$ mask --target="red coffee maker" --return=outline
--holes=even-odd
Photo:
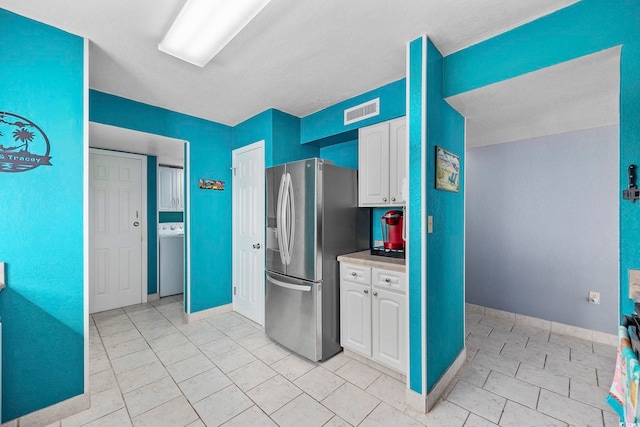
[[[389,210],[381,218],[382,235],[384,243],[384,248],[387,249],[404,250],[405,246],[405,242],[403,238],[403,211],[399,210]]]

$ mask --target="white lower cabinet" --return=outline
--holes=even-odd
[[[406,295],[380,289],[372,288],[372,325],[371,330],[373,335],[372,342],[372,358],[377,361],[400,372],[406,372],[405,362],[406,356]]]
[[[371,317],[372,313],[371,306],[371,295],[370,286],[363,285],[347,281],[341,281],[341,345],[366,356],[371,357],[372,353]]]
[[[406,277],[403,273],[341,262],[341,345],[345,348],[367,357],[400,373],[406,373],[407,340],[406,335]]]

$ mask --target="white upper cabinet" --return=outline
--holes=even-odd
[[[406,151],[407,147],[406,118],[400,118],[359,129],[359,206],[365,207],[382,206],[399,206],[404,204],[404,198],[402,192],[403,182],[406,178]]]
[[[183,169],[159,166],[158,171],[158,211],[183,211],[184,201],[183,193],[184,185],[184,174]]]
[[[360,129],[358,145],[359,161],[358,179],[359,185],[359,206],[375,206],[388,204],[389,192],[389,124],[385,122],[380,124]]]
[[[390,204],[404,204],[405,198],[402,191],[403,187],[403,183],[406,179],[407,173],[407,168],[406,164],[407,158],[407,132],[406,119],[403,117],[389,122],[390,129],[389,156],[389,196]]]

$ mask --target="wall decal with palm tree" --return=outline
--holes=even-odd
[[[28,119],[13,113],[4,112],[0,112],[0,172],[22,172],[31,170],[39,166],[51,166],[50,159],[50,144],[48,138],[41,128]]]

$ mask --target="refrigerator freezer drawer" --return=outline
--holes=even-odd
[[[318,282],[310,282],[297,279],[271,272],[266,272],[265,331],[270,338],[293,351],[313,361],[318,361],[322,359],[322,339],[321,318],[322,284]]]

